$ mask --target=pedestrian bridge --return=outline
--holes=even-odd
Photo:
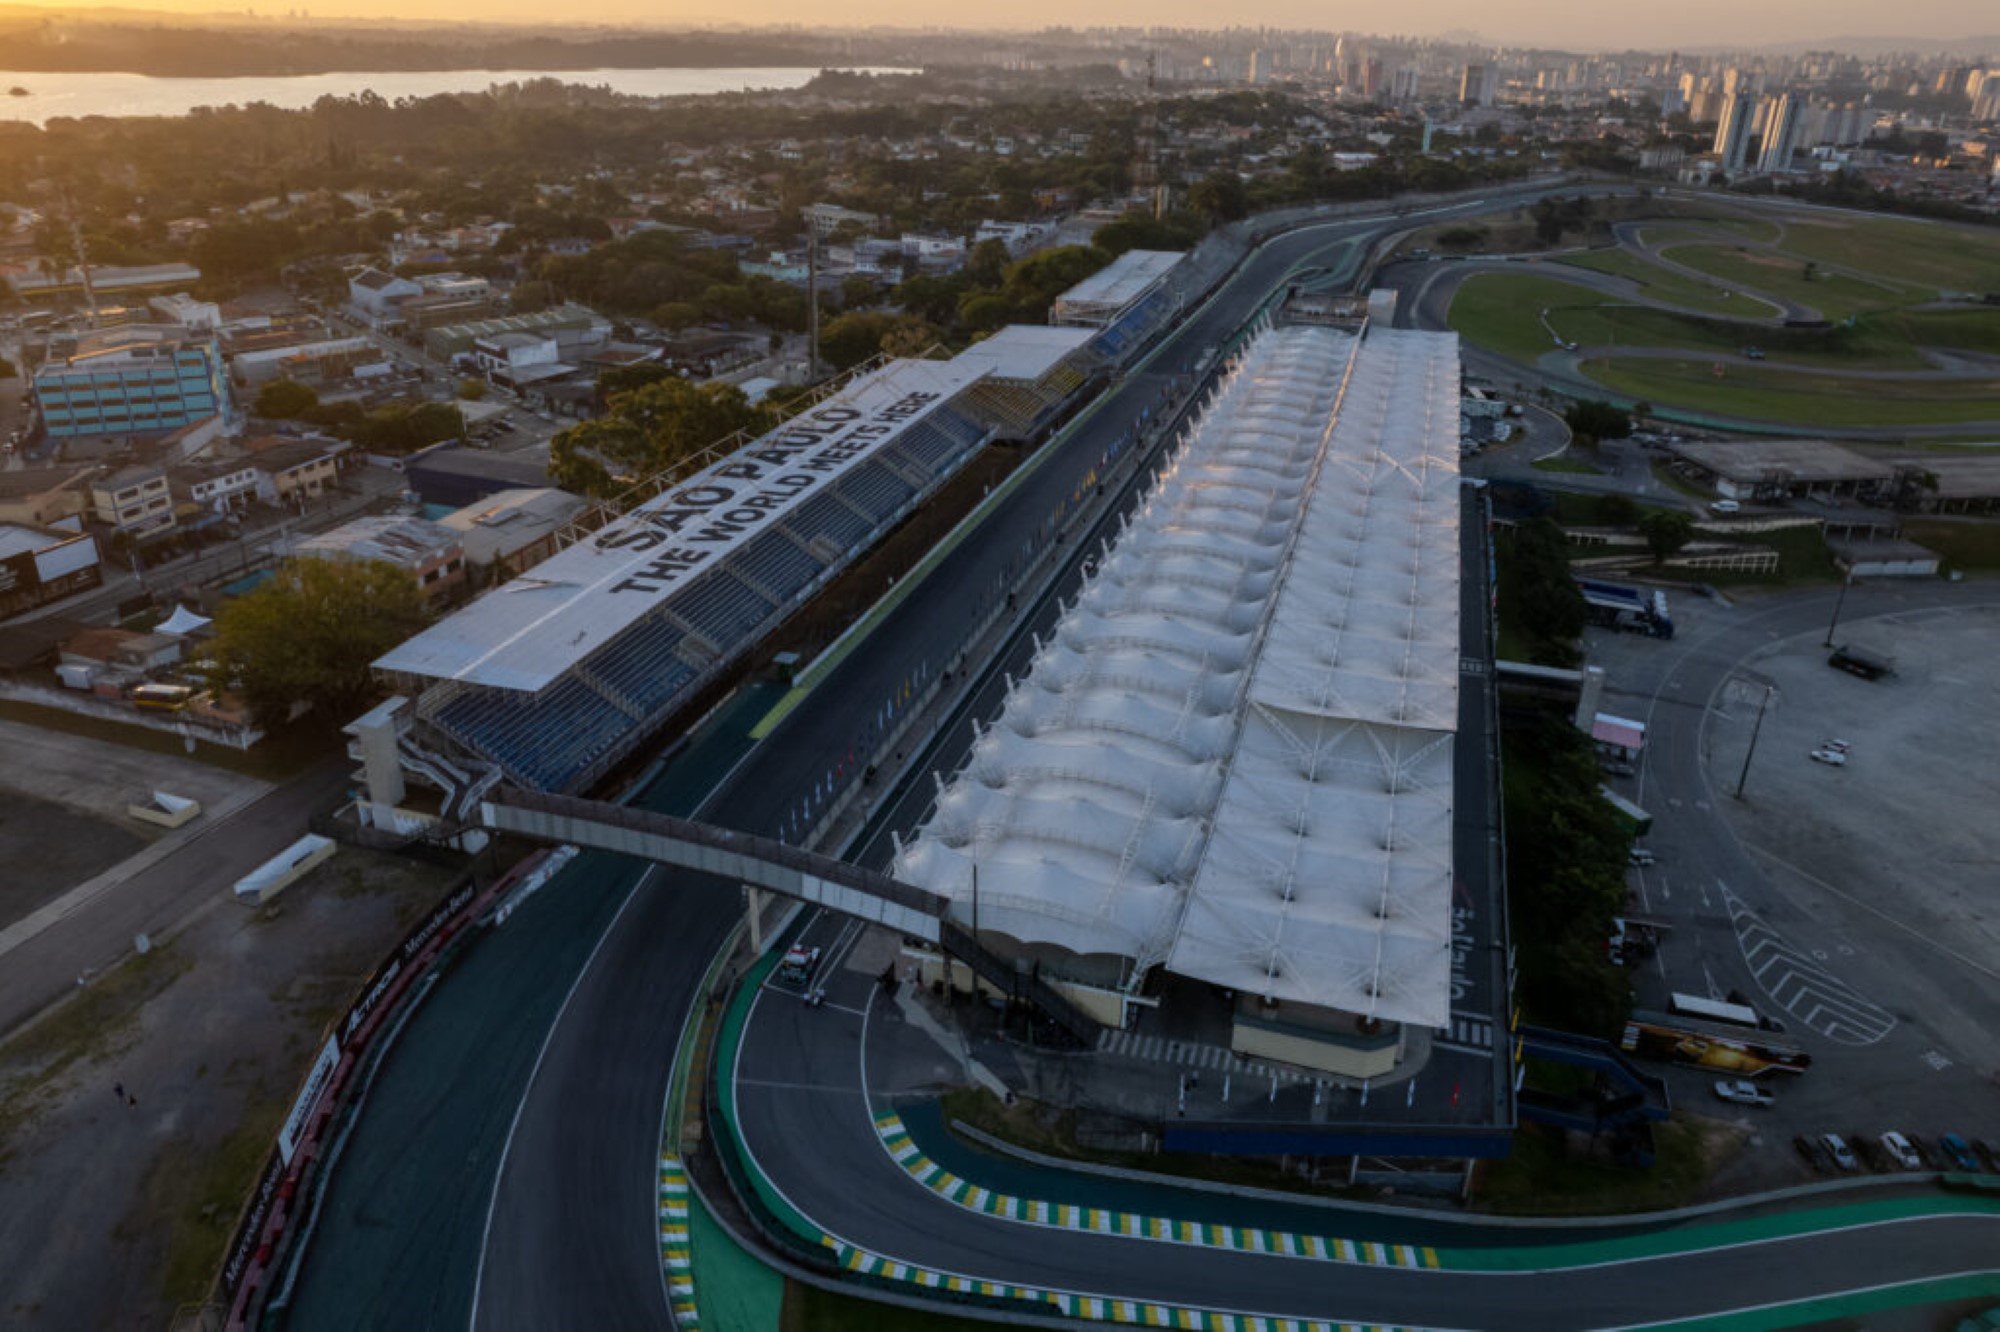
[[[1099,1025],[1041,978],[994,954],[950,918],[950,899],[878,872],[766,838],[628,806],[502,786],[488,794],[479,805],[479,822],[490,830],[542,842],[603,850],[709,875],[775,893],[862,920],[932,944],[966,964],[989,985],[1035,1007],[1079,1040],[1094,1043]]]

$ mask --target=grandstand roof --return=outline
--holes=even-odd
[[[1452,774],[1458,662],[1458,362],[1453,336],[1373,329],[1364,340],[1324,327],[1266,332],[1252,344],[1180,455],[1054,632],[918,838],[900,852],[897,876],[968,903],[977,865],[982,929],[1083,954],[1121,956],[1251,994],[1437,1027],[1449,1019]]]
[[[1004,327],[988,338],[969,347],[953,359],[955,364],[984,365],[994,379],[1030,382],[1039,381],[1069,358],[1077,354],[1096,335],[1093,329],[1019,324]]]
[[[1138,298],[1160,281],[1184,256],[1184,252],[1129,250],[1095,273],[1061,294],[1054,303],[1057,310],[1075,310],[1083,308],[1115,312]]]
[[[705,572],[908,431],[986,373],[985,367],[923,361],[897,361],[856,381],[826,400],[631,511],[589,538],[559,553],[392,650],[374,664],[380,670],[523,691],[539,691],[649,612],[667,606]]]

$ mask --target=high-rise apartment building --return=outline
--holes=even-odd
[[[1460,102],[1467,106],[1493,106],[1497,95],[1497,71],[1492,65],[1483,63],[1469,63],[1465,68],[1461,79]]]
[[[1739,172],[1744,168],[1751,134],[1753,111],[1750,95],[1746,90],[1727,94],[1723,99],[1713,151],[1719,159],[1722,170],[1728,173]]]
[[[1773,99],[1766,115],[1758,167],[1759,172],[1769,173],[1789,170],[1799,127],[1799,103],[1791,93],[1783,93]]]

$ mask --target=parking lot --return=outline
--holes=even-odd
[[[1778,1022],[1813,1062],[1805,1075],[1766,1074],[1778,1098],[1770,1110],[1726,1105],[1713,1096],[1714,1073],[1674,1068],[1668,1076],[1678,1105],[1747,1122],[1755,1135],[1734,1187],[1781,1183],[1811,1172],[1790,1141],[1831,1131],[1873,1143],[1883,1131],[1903,1130],[1934,1156],[1940,1134],[2000,1140],[2000,875],[2000,611],[1990,590],[1929,584],[1857,590],[1838,638],[1892,653],[1897,675],[1874,683],[1828,668],[1824,639],[1830,589],[1723,603],[1675,596],[1676,638],[1669,642],[1592,630],[1591,658],[1611,671],[1603,710],[1651,722],[1640,773],[1613,783],[1655,816],[1646,844],[1659,863],[1633,873],[1633,908],[1669,925],[1658,952],[1633,969],[1640,1006],[1663,1009],[1674,992],[1719,999],[1735,994]],[[1771,691],[1741,802],[1733,797],[1767,685]],[[1808,755],[1835,739],[1846,743],[1845,764],[1817,762]]]

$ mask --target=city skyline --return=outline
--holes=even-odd
[[[1142,7],[1117,0],[1087,8],[1036,0],[954,15],[956,21],[940,24],[934,7],[915,0],[868,0],[844,7],[836,22],[824,9],[778,0],[721,8],[706,0],[662,6],[649,0],[594,0],[565,12],[575,23],[660,28],[756,29],[774,27],[886,27],[928,31],[1033,30],[1047,27],[1315,30],[1583,51],[1678,49],[1701,52],[1759,49],[1934,49],[1946,43],[1987,41],[2000,24],[1975,0],[1926,0],[1898,11],[1890,22],[1878,7],[1845,0],[1820,5],[1793,0],[1745,12],[1720,0],[1703,0],[1641,15],[1544,0],[1522,0],[1498,8],[1465,0],[1416,0],[1388,14],[1356,5],[1329,9],[1301,0],[1264,0],[1227,29],[1214,28],[1215,11],[1190,0],[1163,0]],[[495,0],[477,5],[451,0],[409,5],[387,0],[349,0],[301,6],[252,6],[224,11],[211,0],[158,0],[142,5],[76,5],[63,0],[14,0],[0,10],[84,13],[112,18],[164,13],[193,18],[393,19],[420,22],[476,22],[550,26],[547,8],[522,0]]]

